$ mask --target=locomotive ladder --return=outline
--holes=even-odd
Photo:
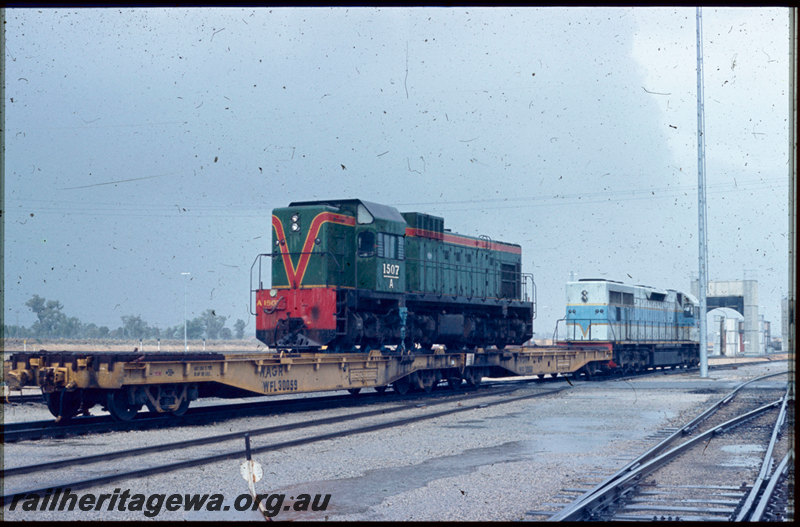
[[[343,336],[347,334],[347,320],[349,312],[347,304],[347,294],[341,295],[339,294],[339,290],[337,287],[336,294],[336,325],[335,334],[338,336]]]

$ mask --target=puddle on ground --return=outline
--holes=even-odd
[[[327,511],[311,513],[288,511],[277,516],[275,520],[283,520],[325,518],[335,519],[335,515],[355,514],[364,513],[372,506],[379,505],[385,498],[423,487],[434,480],[467,474],[485,465],[530,459],[539,452],[534,451],[527,442],[514,441],[491,447],[470,449],[455,455],[433,458],[414,465],[371,470],[358,477],[309,482],[280,489],[271,489],[270,493],[285,493],[288,498],[302,493],[309,494],[331,494],[330,504]]]
[[[467,429],[484,429],[488,427],[484,423],[484,419],[469,419],[460,421],[456,424],[452,425],[443,425],[442,428]]]
[[[505,419],[516,418],[525,415],[521,412],[510,412],[510,413],[491,416],[487,417],[487,419]]]

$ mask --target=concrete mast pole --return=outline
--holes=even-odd
[[[708,378],[707,335],[707,280],[706,207],[705,158],[703,95],[703,64],[702,41],[702,18],[701,9],[698,5],[696,9],[697,45],[697,117],[698,165],[698,211],[699,265],[699,298],[700,306],[699,310],[700,326],[699,332],[700,348],[700,378]]]
[[[789,157],[790,155],[788,182],[789,191],[788,196],[789,224],[788,228],[789,236],[789,270],[788,297],[787,301],[788,321],[787,347],[789,354],[789,392],[793,399],[795,394],[796,366],[795,362],[796,332],[795,311],[796,295],[796,242],[797,164],[796,145],[797,135],[797,84],[796,80],[797,40],[798,8],[789,8],[789,15],[789,111]]]

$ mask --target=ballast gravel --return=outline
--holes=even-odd
[[[574,386],[560,393],[432,418],[401,427],[369,432],[253,455],[263,469],[263,478],[254,485],[257,493],[271,495],[264,501],[277,520],[355,520],[426,521],[544,520],[564,505],[658,441],[656,433],[686,423],[708,404],[719,399],[743,379],[786,370],[787,362],[771,362],[728,370],[710,370],[708,379],[700,379],[697,371],[675,375],[655,374],[633,380],[573,382]],[[3,520],[153,520],[262,521],[258,511],[235,509],[247,503],[248,486],[240,473],[243,457],[146,477],[114,482],[102,487],[72,491],[79,496],[109,494],[98,510],[25,510],[41,504],[23,498],[3,507]],[[115,433],[3,445],[5,468],[181,440],[365,411],[364,407],[236,419],[204,426]],[[194,448],[56,470],[48,474],[9,477],[3,481],[5,494],[24,489],[47,486],[245,448],[243,439]],[[476,404],[477,400],[460,400],[437,405],[413,407],[398,413],[251,438],[253,449],[288,440]],[[50,415],[39,404],[4,406],[4,418],[12,415],[14,420],[42,419]],[[184,510],[185,494],[219,495],[219,510]],[[549,390],[567,383],[524,383],[506,398]],[[138,510],[119,510],[120,496],[128,490],[127,507],[139,493],[148,501]],[[167,510],[168,495],[181,494],[178,510]],[[388,401],[368,408],[395,408],[400,403]],[[492,397],[479,400],[486,404],[499,398]],[[785,382],[785,377],[776,377],[771,382]],[[107,507],[114,495],[115,507]]]

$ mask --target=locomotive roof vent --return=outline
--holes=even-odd
[[[442,234],[445,230],[449,231],[449,229],[444,229],[444,218],[423,213],[413,212],[405,212],[401,214],[410,228],[416,229],[416,236],[438,239],[442,239]]]

